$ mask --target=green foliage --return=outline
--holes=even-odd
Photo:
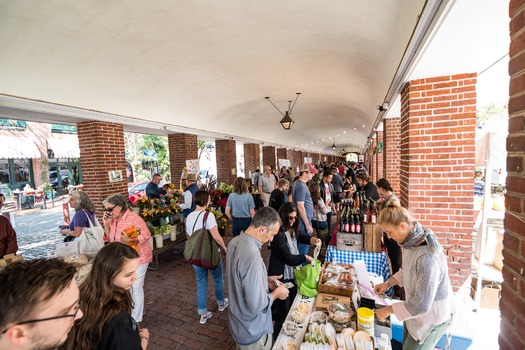
[[[151,175],[151,171],[142,167],[143,162],[156,162],[159,166],[159,171],[163,177],[164,181],[169,182],[171,181],[171,177],[169,165],[168,144],[167,137],[163,136],[137,134],[133,133],[125,133],[126,160],[130,163],[133,169],[134,179],[137,182],[146,181],[150,179]],[[144,151],[150,149],[152,144],[157,154],[158,161],[155,161],[153,157],[144,155]]]
[[[486,104],[476,111],[476,118],[477,122],[485,123],[490,120],[497,120],[502,119],[508,117],[508,105],[505,105],[493,103]]]

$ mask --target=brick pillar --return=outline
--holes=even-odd
[[[271,165],[275,170],[277,164],[276,159],[276,150],[274,146],[264,146],[262,147],[263,159],[263,166]]]
[[[301,164],[301,152],[299,151],[293,151],[294,155],[293,159],[294,159],[293,167],[295,172],[297,167],[299,166],[300,168]]]
[[[504,223],[505,229],[503,244],[503,251],[504,263],[502,271],[503,276],[502,297],[500,302],[501,318],[499,341],[500,349],[507,350],[525,349],[524,331],[525,327],[525,276],[523,272],[525,265],[525,179],[524,174],[525,152],[525,76],[522,71],[525,66],[525,47],[523,37],[523,31],[525,27],[525,8],[522,0],[510,0],[509,11],[511,20],[510,25],[510,34],[511,38],[509,58],[510,96],[508,108],[509,112],[509,133],[507,141],[507,169],[508,173],[506,187],[507,191],[505,200],[506,204],[506,210]]]
[[[186,160],[198,159],[198,155],[197,136],[192,134],[178,133],[168,135],[168,144],[170,164],[170,169],[172,182],[178,187],[183,170],[186,165]]]
[[[220,182],[224,182],[228,184],[232,184],[237,176],[236,171],[236,142],[233,140],[218,140],[215,142],[216,152],[216,160],[218,185]]]
[[[289,159],[290,161],[290,166],[293,168],[295,168],[295,153],[294,151],[290,149],[286,149],[286,159]]]
[[[376,151],[377,143],[377,139],[378,138],[374,137],[371,144],[369,153],[370,155],[370,165],[368,170],[370,175],[370,180],[375,183],[376,179],[376,165],[377,155]]]
[[[383,133],[379,132],[378,134],[377,132],[378,151],[376,156],[376,180],[384,177],[384,148],[380,150],[380,148],[379,150],[380,144],[384,147],[383,137]]]
[[[389,181],[397,196],[399,195],[400,187],[400,118],[389,118],[384,120],[383,129],[384,150],[383,150],[385,178]]]
[[[431,228],[444,246],[448,258],[449,274],[454,289],[469,288],[472,246],[473,188],[472,172],[474,168],[475,150],[476,104],[476,74],[461,74],[408,81],[402,92],[401,127],[401,139],[400,196],[401,204],[408,207],[422,224]]]
[[[254,171],[260,167],[260,148],[259,144],[244,144],[244,156],[245,172],[245,176],[248,177],[251,171],[252,175]]]
[[[98,218],[101,219],[102,215],[102,202],[108,195],[118,193],[128,196],[126,176],[126,167],[124,137],[123,125],[112,123],[93,121],[85,121],[77,124],[81,167],[82,167],[83,189],[89,196],[95,205]],[[121,171],[122,177],[122,181],[110,182],[108,171]]]
[[[277,165],[278,167],[278,163],[279,159],[288,159],[287,157],[287,153],[285,148],[278,148],[277,151]]]

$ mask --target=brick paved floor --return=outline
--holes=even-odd
[[[213,282],[210,274],[208,285],[208,309],[213,312],[213,317],[204,325],[200,325],[196,302],[196,286],[195,273],[192,266],[182,262],[183,244],[176,246],[173,253],[169,252],[162,253],[159,257],[159,271],[149,270],[146,275],[145,286],[145,314],[141,326],[149,329],[151,336],[149,350],[178,349],[235,349],[235,344],[228,328],[228,314],[226,309],[223,313],[218,311],[214,295]],[[261,250],[267,265],[270,251],[265,246]],[[227,279],[224,275],[226,295],[227,297]],[[225,237],[226,245],[232,237]]]

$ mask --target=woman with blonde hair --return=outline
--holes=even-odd
[[[232,236],[235,237],[240,235],[241,231],[246,230],[251,223],[251,219],[255,213],[255,204],[252,195],[248,191],[248,186],[246,180],[242,177],[237,177],[234,182],[234,190],[228,197],[225,213],[232,222]]]
[[[404,286],[407,300],[376,310],[376,315],[379,320],[384,320],[391,314],[395,314],[398,319],[404,322],[403,349],[433,349],[442,336],[450,326],[452,320],[451,313],[452,289],[448,274],[447,260],[442,247],[433,232],[413,219],[408,210],[398,205],[397,201],[391,201],[379,214],[378,223],[383,231],[400,245],[402,252],[403,267],[384,283],[376,285],[375,290],[379,295],[395,285]]]
[[[147,329],[140,329],[137,323],[131,316],[133,302],[130,291],[134,282],[137,278],[136,271],[139,266],[139,254],[131,247],[122,243],[110,243],[101,249],[95,258],[91,269],[87,277],[80,287],[80,302],[84,313],[82,318],[77,320],[68,335],[67,341],[61,349],[76,350],[146,350],[149,342],[149,333]]]

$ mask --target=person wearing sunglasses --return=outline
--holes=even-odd
[[[131,312],[133,303],[130,291],[137,277],[136,271],[140,265],[140,256],[131,246],[116,242],[109,244],[102,248],[94,259],[92,268],[85,280],[80,287],[80,299],[84,309],[84,317],[75,323],[62,350],[146,350],[149,342],[149,332],[146,328],[140,329],[137,323],[131,316]]]
[[[79,305],[79,290],[74,278],[77,270],[75,266],[60,259],[34,259],[36,260],[20,261],[10,264],[0,271],[0,349],[10,350],[35,349],[47,350],[55,349],[64,343],[75,320],[79,319],[84,315]]]
[[[316,245],[320,240],[306,233],[299,230],[298,217],[298,211],[294,204],[286,201],[280,208],[278,213],[282,222],[282,226],[272,241],[272,248],[269,262],[268,273],[269,276],[277,276],[281,275],[280,281],[284,283],[291,282],[294,286],[289,289],[289,294],[287,298],[283,300],[275,300],[272,306],[272,318],[274,322],[274,338],[278,336],[284,322],[297,293],[297,285],[295,281],[293,270],[295,266],[299,266],[306,262],[311,262],[314,258],[304,254],[300,254],[298,247],[298,243],[309,245]]]
[[[137,277],[131,290],[133,301],[133,306],[132,317],[138,322],[142,321],[144,306],[144,292],[143,287],[148,265],[152,260],[152,250],[149,241],[151,234],[144,220],[130,210],[128,210],[127,203],[127,198],[120,194],[114,194],[106,198],[103,202],[104,209],[103,220],[105,234],[103,239],[107,242],[121,242],[130,245],[136,246],[140,258],[139,262],[140,264],[136,271]],[[133,238],[128,236],[124,231],[133,227],[139,230],[139,235]]]

